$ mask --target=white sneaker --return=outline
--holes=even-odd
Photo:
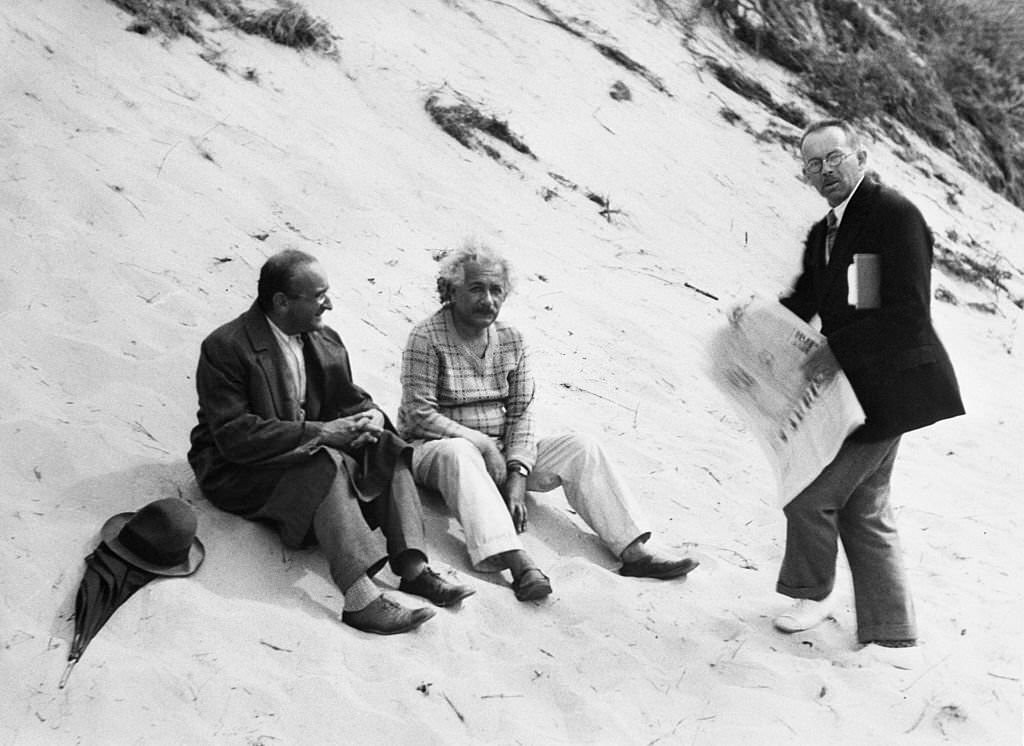
[[[800,599],[788,610],[774,619],[774,626],[782,632],[791,633],[802,631],[815,627],[830,617],[833,609],[832,597],[830,596],[820,601],[816,601],[809,599]]]

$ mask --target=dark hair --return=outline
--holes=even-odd
[[[466,239],[460,247],[442,256],[437,278],[437,292],[442,305],[446,305],[451,301],[454,290],[465,282],[465,265],[470,262],[475,262],[483,266],[492,266],[497,268],[503,273],[505,291],[510,293],[514,285],[510,264],[500,253],[477,239]]]
[[[315,257],[305,252],[294,249],[286,249],[268,258],[261,268],[258,283],[258,289],[257,302],[264,313],[268,313],[272,310],[274,294],[278,292],[289,293],[297,268],[318,261]]]
[[[861,148],[861,139],[860,135],[854,127],[846,120],[835,118],[816,120],[808,125],[804,130],[800,140],[801,149],[808,136],[820,130],[832,127],[841,129],[846,135],[849,145],[856,150]]]

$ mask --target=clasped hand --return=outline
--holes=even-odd
[[[366,445],[377,442],[383,430],[384,419],[382,413],[378,410],[369,410],[349,416],[338,418],[324,423],[321,433],[322,442],[329,446],[349,451],[356,450]]]

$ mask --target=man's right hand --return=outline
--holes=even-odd
[[[828,382],[839,372],[840,366],[827,342],[823,343],[809,353],[801,366],[802,372],[806,380],[820,385]]]
[[[481,433],[478,437],[474,437],[471,442],[478,448],[484,460],[487,471],[496,485],[501,486],[505,481],[507,470],[505,458],[492,438]]]
[[[365,412],[335,419],[324,423],[321,432],[321,440],[325,445],[344,450],[353,450],[376,441],[383,429],[375,424],[370,414]]]

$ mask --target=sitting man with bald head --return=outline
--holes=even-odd
[[[424,549],[422,511],[410,468],[411,449],[394,432],[389,421],[367,392],[353,383],[347,350],[336,332],[323,323],[323,314],[333,308],[324,267],[309,254],[290,249],[270,257],[260,271],[257,300],[245,313],[211,333],[202,344],[196,379],[199,403],[198,423],[192,431],[189,459],[203,493],[219,508],[275,527],[287,547],[301,547],[319,543],[326,555],[332,577],[344,594],[343,622],[360,630],[384,635],[412,631],[435,614],[431,608],[410,608],[381,593],[370,579],[388,561],[401,580],[399,590],[428,599],[437,606],[451,606],[474,592],[470,588],[448,582],[429,567]],[[386,550],[372,530],[379,526],[386,539]]]

